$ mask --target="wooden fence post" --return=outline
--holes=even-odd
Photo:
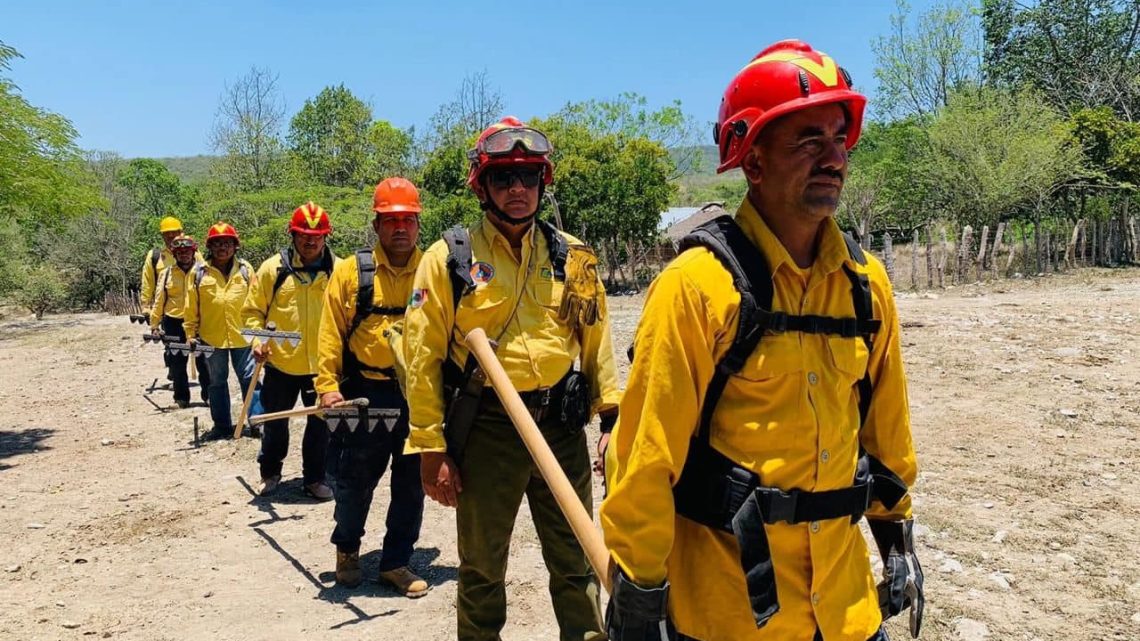
[[[1138,240],[1135,217],[1129,218],[1129,232],[1131,240],[1132,252],[1132,258],[1133,262],[1140,263],[1140,246],[1138,246]]]
[[[985,267],[986,253],[988,241],[989,225],[984,225],[982,231],[979,244],[979,249],[976,261],[976,282],[981,282]]]
[[[966,225],[962,231],[960,242],[957,253],[956,274],[956,282],[960,284],[964,283],[968,269],[968,261],[970,260],[971,252],[973,231],[971,225]]]
[[[1070,238],[1065,250],[1064,261],[1067,267],[1073,266],[1074,262],[1074,254],[1078,236],[1079,234],[1082,220],[1078,219],[1074,225]]]
[[[994,243],[990,251],[989,262],[992,278],[997,278],[998,274],[998,270],[997,263],[1000,250],[1001,250],[1005,228],[1005,222],[1000,222],[995,233]]]
[[[918,287],[918,262],[919,240],[919,233],[917,229],[915,229],[912,235],[911,250],[911,289],[917,291]]]
[[[949,250],[949,245],[945,225],[940,226],[941,238],[941,250],[939,255],[938,276],[938,284],[940,288],[945,288],[945,270],[947,257]]]
[[[890,233],[886,232],[883,237],[884,249],[883,248],[884,265],[888,278],[892,284],[896,281],[893,251],[892,237]]]
[[[926,240],[925,249],[927,285],[927,289],[932,289],[934,285],[934,265],[932,252],[933,246],[932,236],[934,230],[928,221],[926,228]]]

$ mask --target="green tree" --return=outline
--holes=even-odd
[[[45,312],[60,310],[67,301],[67,289],[64,279],[59,270],[50,265],[42,264],[30,269],[20,288],[16,293],[16,299],[19,304],[33,312],[37,320],[42,319]]]
[[[1043,93],[1050,103],[1067,113],[1107,105],[1131,122],[1138,119],[1140,107],[1140,4],[1132,0],[1042,0],[1033,4],[1010,0],[983,0],[981,13],[985,37],[985,72],[992,84],[1009,88],[1032,87]]]
[[[288,137],[291,151],[300,162],[308,179],[327,185],[342,187],[349,186],[361,188],[373,180],[369,135],[372,128],[372,109],[343,85],[326,87],[313,99],[307,100],[291,121]]]
[[[284,101],[277,87],[278,76],[265,68],[252,67],[250,71],[232,84],[227,83],[219,100],[214,128],[210,135],[213,149],[222,154],[214,169],[216,175],[227,185],[234,189],[246,191],[264,189],[281,182],[285,169],[281,133],[285,111]]]
[[[876,57],[875,76],[879,84],[875,109],[894,117],[929,116],[948,104],[949,98],[953,91],[977,86],[979,78],[980,30],[970,6],[964,2],[946,1],[933,6],[912,23],[909,5],[903,0],[897,0],[895,13],[890,17],[890,30],[887,35],[878,37],[871,43]]]
[[[1083,155],[1060,114],[1039,95],[1029,91],[1014,93],[992,89],[982,89],[953,95],[949,104],[929,126],[931,152],[927,164],[937,191],[932,194],[932,201],[963,223],[979,225],[996,223],[999,219],[1019,211],[1031,211],[1039,217],[1058,188],[1083,173]]]
[[[119,179],[120,184],[130,192],[136,205],[149,216],[159,218],[168,215],[184,215],[186,196],[181,180],[159,161],[145,158],[130,160]]]
[[[367,137],[368,143],[368,152],[370,159],[368,170],[369,179],[376,181],[385,177],[410,174],[411,168],[411,157],[414,133],[410,130],[402,130],[383,120],[378,120],[370,126]]]
[[[17,86],[4,74],[11,69],[11,62],[21,57],[16,50],[0,41],[0,166],[0,215],[16,218],[30,231],[54,228],[67,218],[99,204],[84,167],[81,153],[75,143],[77,132],[66,118],[34,106],[21,95]]]

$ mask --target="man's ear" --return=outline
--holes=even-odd
[[[756,145],[752,145],[744,155],[740,164],[741,169],[747,181],[750,185],[759,186],[761,181],[763,172],[759,149]]]

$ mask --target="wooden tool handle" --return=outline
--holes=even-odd
[[[233,439],[239,439],[241,435],[250,407],[262,369],[264,365],[264,361],[256,363],[250,382],[246,391],[238,421],[235,425]]]
[[[476,328],[466,335],[466,343],[478,361],[547,483],[550,487],[560,508],[565,516],[584,551],[602,586],[610,592],[609,566],[610,556],[600,532],[596,529],[590,515],[581,503],[577,495],[550,448],[492,349],[485,331],[481,328]]]
[[[258,415],[250,417],[250,423],[255,424],[262,423],[274,420],[306,416],[323,412],[327,409],[317,405],[309,407],[305,407]],[[335,408],[358,407],[369,407],[369,402],[367,398],[359,398],[336,403],[331,407]]]

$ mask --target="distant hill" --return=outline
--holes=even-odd
[[[160,162],[185,183],[199,183],[205,181],[209,175],[209,168],[215,157],[206,155],[196,155],[198,156],[160,158],[154,159]]]

